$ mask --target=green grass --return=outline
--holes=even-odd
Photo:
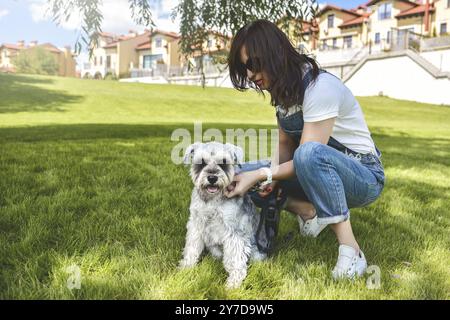
[[[49,299],[309,299],[450,299],[450,108],[378,97],[359,99],[375,141],[382,151],[387,179],[382,197],[369,207],[351,210],[353,228],[370,264],[381,268],[381,289],[367,289],[366,278],[355,281],[334,282],[329,275],[337,256],[337,243],[331,231],[327,230],[317,239],[302,238],[298,233],[288,242],[283,241],[288,232],[297,230],[296,220],[290,215],[283,212],[279,241],[284,244],[273,257],[264,262],[251,265],[242,289],[227,291],[224,286],[226,274],[221,263],[206,255],[194,270],[178,271],[176,267],[184,244],[191,186],[186,167],[174,165],[170,159],[171,150],[176,143],[169,138],[175,128],[193,129],[193,121],[202,121],[204,128],[270,128],[275,126],[274,111],[265,100],[253,93],[242,93],[226,89],[131,84],[46,77],[0,75],[0,298]],[[81,289],[68,290],[66,269],[74,264],[81,269]]]

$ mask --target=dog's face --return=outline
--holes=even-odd
[[[224,189],[232,182],[235,173],[234,166],[242,161],[243,154],[242,149],[231,144],[223,144],[215,142],[207,143],[196,143],[192,145],[187,149],[185,157],[185,163],[191,163],[191,168],[190,173],[193,182],[198,191],[206,198],[211,198],[223,194]]]

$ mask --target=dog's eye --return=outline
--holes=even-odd
[[[226,158],[223,158],[222,163],[219,164],[220,168],[221,167],[224,171],[227,166],[228,165],[227,162]]]

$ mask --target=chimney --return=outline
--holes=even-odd
[[[35,40],[30,42],[30,47],[35,47],[38,43],[39,42]]]
[[[23,40],[21,40],[17,42],[17,46],[21,48],[24,48],[25,44],[25,41]]]
[[[129,30],[129,35],[133,37],[136,37],[137,35],[137,31],[133,30]]]
[[[426,0],[425,9],[425,32],[427,33],[429,32],[430,18],[430,1],[428,0]]]

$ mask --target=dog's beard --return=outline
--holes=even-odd
[[[208,179],[209,173],[204,171],[199,172],[197,175],[193,175],[193,181],[196,188],[204,197],[211,198],[217,196],[221,196],[227,187],[233,180],[234,172],[233,168],[228,168],[215,175],[217,178],[217,182],[211,183]]]
[[[225,189],[231,182],[228,177],[224,174],[221,174],[217,175],[218,180],[216,182],[212,183],[209,182],[206,174],[201,174],[198,178],[196,185],[196,188],[210,195],[214,195],[222,193]]]

